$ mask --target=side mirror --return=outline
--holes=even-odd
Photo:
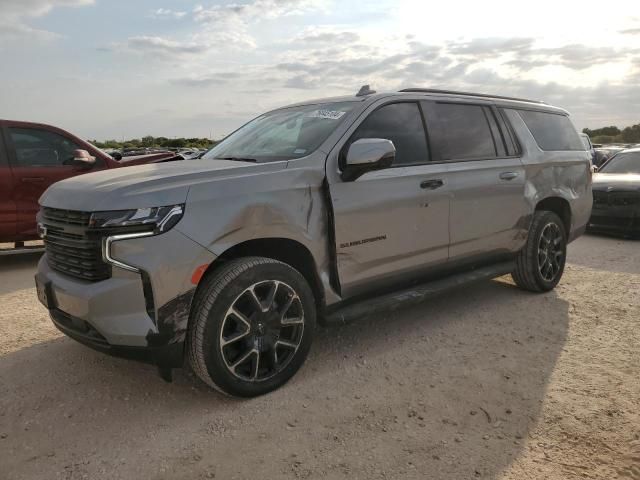
[[[598,167],[595,165],[591,165],[591,171],[592,173],[596,173],[598,171]]]
[[[389,167],[392,165],[395,158],[396,150],[392,141],[385,139],[369,138],[367,139],[361,139],[351,144],[346,155],[346,160],[342,175],[343,180],[348,181],[354,180],[368,171],[376,170]]]
[[[119,152],[113,152],[112,154],[111,152],[111,156],[114,160],[118,161],[122,160],[123,157],[121,153]]]
[[[74,150],[73,165],[81,169],[88,169],[92,168],[96,161],[95,157],[91,156],[88,151],[79,149]]]

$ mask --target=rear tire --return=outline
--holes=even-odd
[[[228,262],[204,279],[198,290],[191,313],[187,348],[189,363],[198,377],[210,386],[228,395],[244,397],[253,397],[267,393],[282,386],[294,375],[304,362],[310,349],[316,324],[316,312],[314,296],[304,277],[296,270],[287,264],[265,257],[245,257]]]
[[[511,276],[518,287],[533,292],[544,292],[552,290],[559,283],[564,270],[566,259],[567,236],[564,224],[556,213],[549,211],[536,211],[529,232],[527,242],[516,258],[516,267]]]

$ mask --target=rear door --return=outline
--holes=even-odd
[[[347,133],[348,141],[338,148],[341,156],[345,155],[349,145],[356,140],[364,138],[381,138],[391,140],[396,148],[396,159],[390,168],[368,172],[352,181],[345,181],[333,172],[327,175],[333,208],[338,272],[342,296],[346,298],[355,295],[396,286],[420,276],[428,267],[446,263],[448,255],[449,233],[448,229],[449,203],[446,165],[431,165],[428,141],[419,101],[374,104]],[[328,165],[339,163],[335,158]]]
[[[475,102],[448,100],[425,102],[424,106],[429,122],[434,125],[434,145],[439,161],[447,162],[451,193],[450,234],[451,240],[449,254],[451,263],[475,257],[484,258],[493,253],[498,254],[516,251],[523,245],[528,225],[528,207],[525,200],[525,173],[515,139],[497,109],[489,102]]]
[[[12,125],[8,123],[5,132],[5,138],[8,148],[9,160],[14,182],[13,199],[15,203],[17,214],[17,235],[21,237],[31,237],[36,238],[36,215],[39,208],[38,199],[49,186],[58,181],[87,172],[72,165],[75,150],[85,148],[68,137],[42,127],[18,125]]]
[[[16,208],[13,196],[13,192],[14,184],[3,137],[3,123],[5,122],[0,121],[0,242],[8,242],[15,241],[16,229]]]

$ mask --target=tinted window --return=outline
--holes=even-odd
[[[379,138],[391,140],[396,148],[396,154],[394,165],[407,165],[424,163],[429,161],[429,156],[425,132],[419,107],[416,103],[397,103],[384,106],[370,114],[358,128],[351,139],[351,142],[365,138]]]
[[[619,153],[610,159],[600,170],[602,173],[612,173],[625,174],[627,173],[640,174],[640,152],[622,152],[624,153]]]
[[[436,103],[435,112],[439,126],[439,141],[442,160],[454,160],[495,158],[497,154],[496,148],[485,110],[482,106],[475,105]]]
[[[522,110],[518,112],[534,137],[538,145],[542,150],[551,151],[586,150],[569,118],[564,115],[531,111],[524,111]]]
[[[74,150],[82,148],[65,137],[49,131],[36,129],[8,128],[16,154],[16,159],[18,166],[29,167],[52,167],[64,165],[71,165],[74,157]]]

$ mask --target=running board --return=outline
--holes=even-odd
[[[354,303],[348,305],[326,315],[324,319],[327,324],[344,323],[372,314],[377,314],[381,312],[390,312],[411,305],[416,305],[443,292],[460,286],[479,281],[498,277],[513,272],[516,262],[510,261],[483,267],[431,281],[408,288]]]

